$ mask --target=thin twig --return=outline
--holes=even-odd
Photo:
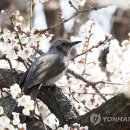
[[[123,85],[125,84],[117,83],[109,82],[101,81],[93,82],[89,81],[79,74],[78,74],[72,70],[71,69],[67,69],[67,73],[69,73],[75,77],[75,78],[79,79],[88,84],[88,86],[92,86],[96,84],[96,85],[99,84],[105,84],[118,85]]]
[[[108,7],[104,5],[102,5],[100,6],[94,7],[89,9],[79,10],[74,13],[76,14],[74,14],[67,19],[64,20],[56,25],[49,27],[43,31],[45,32],[49,30],[53,29],[60,26],[61,25],[67,22],[78,15],[78,14],[86,12],[89,12],[93,10],[96,10]]]
[[[107,6],[106,5],[101,5],[101,6],[94,7],[89,9],[79,10],[76,9],[77,11],[75,12],[76,13],[69,17],[70,17],[62,21],[63,21],[53,26],[47,28],[43,30],[41,30],[41,33],[45,33],[47,31],[51,30],[52,29],[56,28],[69,21],[70,20],[78,15],[85,12],[89,12],[94,10],[98,10],[98,9],[106,8]],[[32,16],[31,16],[32,15],[32,12],[30,12],[30,29],[33,28],[31,27],[32,26]],[[26,34],[27,36],[29,36],[29,34],[21,30],[20,30],[22,33]],[[33,5],[32,6],[30,1],[30,7],[32,7]],[[40,32],[40,29],[39,32]],[[30,0],[31,1],[31,0]],[[32,8],[31,9],[32,9]]]
[[[30,32],[32,28],[32,13],[33,9],[32,11],[33,6],[32,8],[33,4],[33,2],[34,1],[30,0]]]
[[[15,26],[13,21],[13,17],[11,15],[10,17],[11,23],[16,33],[17,37],[18,38],[21,49],[22,50],[23,50],[23,46],[21,41],[20,38],[18,31],[14,28]]]
[[[21,62],[21,64],[22,62],[26,69],[28,69],[30,65],[27,61],[26,61],[20,57],[18,57],[17,61]]]
[[[73,95],[71,91],[70,85],[69,87],[69,91],[73,99],[78,103],[80,102],[73,96]]]
[[[87,53],[87,52],[91,52],[93,48],[94,49],[97,48],[102,45],[106,42],[110,40],[111,39],[105,39],[105,40],[101,42],[101,43],[91,47],[91,48],[77,55],[70,60],[73,60],[78,57]]]
[[[77,12],[78,10],[73,4],[71,0],[69,0],[69,2],[70,6],[76,10]]]
[[[27,33],[21,29],[17,31],[20,33],[22,33],[29,37],[30,35],[31,34]]]
[[[0,60],[6,60],[8,63],[10,67],[10,69],[13,69],[11,62],[6,56],[5,53],[4,55],[0,57]]]
[[[88,1],[84,2],[88,5],[88,7],[92,8],[92,7]]]
[[[98,94],[99,92],[99,96],[106,101],[107,101],[107,100],[105,96],[101,94],[101,93],[97,88],[95,83],[93,86],[92,84],[92,87]]]
[[[88,48],[92,34],[92,30],[93,24],[91,24],[89,32],[89,35],[87,39],[87,44],[88,42],[87,48]],[[82,75],[85,74],[86,69],[86,65],[85,63],[84,65],[84,70],[82,74]],[[85,62],[86,64],[87,58],[87,53],[85,56]],[[86,46],[86,43],[85,44]]]
[[[108,95],[113,96],[118,94],[120,93],[100,93],[103,95],[110,96]],[[99,95],[99,93],[77,93],[80,95],[88,94],[91,95]]]
[[[81,80],[87,84],[87,86],[92,86],[92,87],[96,92],[97,94],[98,92],[98,96],[99,94],[102,98],[102,100],[103,98],[106,102],[107,100],[100,92],[96,87],[97,84],[102,84],[100,83],[107,84],[118,85],[122,85],[124,84],[112,83],[109,82],[109,83],[103,81],[93,82],[89,81],[79,74],[75,73],[73,70],[67,69],[67,72],[74,76],[76,78]]]

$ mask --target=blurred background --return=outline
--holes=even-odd
[[[80,29],[81,25],[86,24],[84,23],[90,19],[94,19],[98,24],[100,29],[113,35],[113,37],[119,40],[120,42],[128,37],[128,34],[130,30],[130,10],[128,7],[128,5],[124,0],[124,2],[127,6],[125,7],[122,3],[118,4],[120,1],[118,3],[109,7],[95,11],[84,13],[79,14],[78,17],[74,18],[73,19],[57,28],[50,30],[50,33],[54,34],[53,40],[56,38],[61,37],[70,38],[70,36],[77,35]],[[33,27],[40,29],[41,28],[46,28],[57,24],[63,20],[61,19],[65,19],[69,17],[75,13],[75,10],[69,5],[68,0],[42,0],[38,2],[37,3],[38,0],[33,1],[36,2],[33,6]],[[0,15],[0,25],[3,29],[5,27],[11,29],[10,23],[9,16],[14,10],[19,10],[21,14],[24,18],[23,24],[25,24],[25,26],[30,26],[26,23],[28,23],[29,17],[30,1],[28,0],[0,0],[0,11],[5,10],[5,13]],[[80,4],[76,0],[72,0],[73,3],[77,9],[85,9],[90,8],[90,4],[93,7],[104,4],[101,0],[99,3],[98,3],[93,0],[91,1],[86,1],[85,5],[83,6],[82,7],[82,2],[80,6],[77,5]]]

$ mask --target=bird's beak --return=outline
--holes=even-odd
[[[72,42],[71,45],[72,46],[73,46],[83,41],[74,41],[76,42]]]

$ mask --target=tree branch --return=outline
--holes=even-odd
[[[68,18],[69,19],[66,19],[56,25],[46,28],[48,29],[42,30],[45,32],[49,30],[53,29],[60,26],[61,25],[67,22],[78,15],[85,12],[89,12],[93,10],[96,10],[108,7],[104,5],[100,5],[102,6],[99,6],[87,9],[81,10],[76,11],[76,13]]]
[[[107,101],[98,108],[91,111],[91,112],[84,114],[86,115],[76,117],[75,111],[74,110],[69,100],[62,92],[59,88],[55,87],[52,87],[48,89],[48,87],[42,87],[42,88],[39,93],[38,97],[48,106],[51,111],[52,112],[57,116],[60,121],[60,123],[61,125],[74,123],[76,122],[80,124],[82,125],[80,126],[86,126],[86,124],[89,128],[89,130],[102,130],[106,129],[117,130],[129,130],[130,128],[130,123],[128,122],[120,122],[120,123],[115,121],[109,122],[105,122],[101,121],[99,124],[95,125],[92,124],[92,122],[90,122],[90,117],[92,114],[99,113],[101,114],[101,117],[114,117],[112,116],[119,117],[129,117],[130,113],[129,108],[130,110],[130,100],[126,98],[125,98],[123,94],[118,95],[115,97]],[[6,69],[8,70],[2,69],[0,69],[0,87],[8,87],[13,83],[19,82],[20,78],[21,76],[22,78],[23,73],[15,73],[17,72],[12,70]],[[32,130],[37,128],[37,130],[43,130],[45,129],[42,122],[38,121],[39,120],[32,118],[34,119],[29,118],[27,123],[28,127],[29,130]],[[4,107],[7,114],[10,110],[14,103],[14,101],[12,98],[8,97],[4,98],[0,98],[0,105]],[[95,83],[89,82],[90,84],[94,84]],[[50,129],[48,128],[47,128],[48,130]]]
[[[89,86],[93,86],[92,87],[98,94],[99,92],[99,96],[102,96],[100,97],[106,101],[108,100],[105,98],[105,95],[104,97],[96,87],[96,85],[100,82],[97,83],[96,81],[95,83],[87,80],[83,77],[80,75],[69,69],[67,69],[67,72],[74,76],[74,77],[79,79],[86,83],[88,87]]]
[[[130,106],[130,99],[126,98],[123,94],[120,94],[109,100],[105,103],[100,106],[99,108],[95,109],[90,112],[85,114],[85,115],[79,117],[74,121],[80,123],[81,126],[86,126],[86,124],[89,128],[89,130],[130,130],[130,124],[129,120],[130,110],[129,112]],[[90,121],[90,117],[95,114],[97,114],[101,116],[97,118],[97,120],[101,117],[101,121],[97,124],[94,125],[93,122]],[[112,117],[119,118],[120,118],[120,120],[114,120],[110,121],[111,118],[112,120]],[[104,122],[103,117],[108,118],[110,119],[105,121]],[[122,121],[121,118],[125,118],[126,119],[127,117],[127,120]]]

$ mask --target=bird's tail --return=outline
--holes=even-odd
[[[30,99],[35,101],[37,97],[39,90],[42,84],[38,84],[38,85],[33,86],[30,88],[28,89],[25,85],[22,90],[26,96],[27,95],[28,95],[32,98]]]

